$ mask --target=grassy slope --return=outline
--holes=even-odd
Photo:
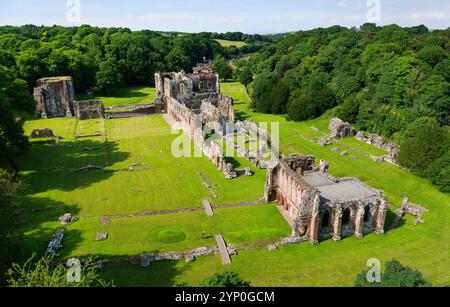
[[[232,41],[228,40],[216,39],[216,41],[220,43],[221,46],[225,47],[229,47],[234,46],[238,48],[240,48],[246,45],[246,43],[242,41]]]
[[[354,160],[332,152],[329,147],[322,147],[304,139],[301,135],[313,136],[318,132],[312,131],[311,126],[319,128],[322,132],[326,132],[328,119],[297,123],[287,121],[281,116],[258,114],[251,112],[248,107],[248,98],[243,87],[235,83],[229,83],[222,86],[222,91],[236,99],[236,109],[244,111],[247,115],[241,114],[242,118],[249,116],[258,122],[279,122],[281,130],[281,150],[286,153],[306,153],[313,154],[319,159],[325,159],[331,163],[331,172],[337,176],[355,176],[372,186],[384,190],[389,202],[399,207],[403,196],[409,196],[412,201],[423,205],[431,211],[423,217],[427,223],[414,227],[412,217],[406,218],[403,225],[391,233],[382,236],[370,235],[362,240],[349,238],[337,243],[330,240],[323,242],[318,246],[303,244],[284,247],[275,252],[269,252],[266,248],[242,252],[234,259],[232,265],[224,268],[216,257],[199,258],[194,263],[174,262],[159,263],[146,270],[133,266],[127,266],[108,269],[104,273],[105,278],[115,278],[117,285],[172,285],[177,282],[188,282],[195,285],[216,271],[231,270],[238,272],[256,286],[351,286],[357,273],[365,269],[368,258],[379,258],[383,262],[395,258],[405,264],[420,270],[435,285],[450,285],[450,251],[448,238],[450,234],[449,215],[450,198],[448,194],[441,193],[426,180],[418,177],[389,164],[380,164],[361,156]],[[390,213],[388,223],[393,219]]]
[[[139,86],[133,87],[127,87],[116,90],[107,95],[101,95],[89,96],[81,95],[77,96],[77,100],[92,99],[96,99],[101,100],[106,107],[114,106],[119,105],[128,105],[139,104],[152,103],[156,97],[156,90],[155,88]]]

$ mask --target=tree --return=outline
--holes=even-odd
[[[272,112],[275,114],[282,114],[286,113],[287,109],[287,105],[289,98],[289,88],[281,81],[279,81],[274,87],[270,96],[272,103]]]
[[[292,93],[287,108],[288,116],[288,120],[301,121],[309,119],[314,115],[314,111],[310,103],[311,99],[303,94],[300,90],[297,90]]]
[[[449,150],[450,146],[449,134],[446,128],[441,127],[435,119],[431,118],[420,118],[410,124],[406,132],[400,145],[400,151],[397,160],[403,166],[417,173],[422,176],[424,176],[430,164],[432,163],[442,156]]]
[[[385,266],[385,271],[381,275],[381,283],[371,283],[367,281],[367,272],[369,271],[364,271],[359,274],[358,275],[354,284],[355,287],[430,287],[432,286],[430,282],[426,281],[422,274],[418,271],[402,265],[401,263],[396,260],[392,260],[387,262]]]
[[[14,92],[14,90],[24,91],[23,86],[20,82],[12,81],[13,80],[8,70],[2,66],[0,66],[0,146],[0,161],[8,162],[15,174],[19,171],[17,164],[15,162],[15,157],[19,154],[23,153],[28,147],[28,139],[24,136],[23,125],[23,121],[15,118],[13,113],[14,107],[14,99],[15,97],[19,99],[18,103],[21,105],[21,100],[24,93],[22,92]]]
[[[226,80],[231,79],[233,75],[233,71],[232,68],[231,68],[223,57],[221,57],[214,61],[214,69],[216,73],[218,73],[221,78],[226,81]]]
[[[271,79],[268,74],[260,74],[255,80],[253,86],[253,92],[252,97],[254,101],[254,107],[257,112],[266,113],[270,113],[272,109],[272,103],[270,99],[273,87],[273,83]]]
[[[240,71],[238,73],[238,78],[241,83],[246,86],[253,82],[253,74],[249,68],[247,67]]]
[[[251,287],[250,283],[241,279],[238,273],[232,272],[225,272],[223,273],[217,273],[215,274],[211,277],[203,282],[202,285],[205,287],[228,287],[226,288],[235,287]]]
[[[10,174],[4,170],[0,168],[0,285],[4,284],[4,275],[12,261],[16,250],[18,246],[17,241],[18,233],[15,231],[14,218],[15,211],[19,201],[17,193],[21,186],[21,182],[19,181]]]
[[[120,86],[123,82],[123,75],[119,73],[118,67],[114,60],[110,58],[102,62],[99,67],[99,70],[96,75],[96,91],[105,92],[107,93]]]
[[[81,267],[81,282],[70,282],[68,279],[68,270],[62,263],[56,263],[52,258],[42,258],[35,262],[34,256],[28,259],[24,265],[15,264],[9,269],[7,274],[9,287],[108,287],[113,286],[113,284],[105,281],[100,278],[98,274],[95,266],[92,262],[88,261]]]
[[[358,115],[359,107],[359,103],[357,99],[353,97],[349,97],[351,98],[346,99],[343,104],[340,105],[337,110],[336,115],[339,118],[347,122],[354,123],[356,120]]]
[[[450,191],[450,150],[439,159],[438,159],[432,163],[429,167],[427,171],[427,176],[431,179],[433,183],[439,187],[442,192],[449,193]]]

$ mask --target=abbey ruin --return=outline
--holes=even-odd
[[[337,179],[328,173],[328,163],[322,160],[319,167],[315,167],[315,158],[311,156],[298,156],[294,155],[280,160],[278,164],[268,170],[265,193],[265,201],[270,202],[278,202],[282,212],[293,228],[293,236],[305,236],[313,244],[318,244],[321,239],[332,238],[337,241],[344,237],[354,234],[359,238],[374,231],[379,234],[383,234],[387,210],[386,201],[382,196],[380,192],[367,186],[355,178],[347,178]]]
[[[34,90],[34,94],[33,95],[36,102],[36,115],[43,118],[56,117],[73,116],[74,112],[74,107],[73,103],[75,99],[75,93],[73,79],[74,78],[66,76],[67,77],[58,77],[42,78],[37,81],[37,86]]]
[[[36,112],[42,117],[75,116],[80,120],[95,118],[114,118],[161,113],[172,127],[183,131],[212,163],[230,180],[242,175],[253,176],[251,169],[237,170],[229,159],[234,157],[227,151],[230,147],[256,167],[267,170],[265,193],[261,201],[268,202],[277,202],[281,213],[292,227],[292,238],[293,242],[308,241],[317,245],[321,240],[332,238],[337,241],[344,237],[354,235],[359,238],[373,232],[383,234],[387,211],[386,201],[381,192],[367,186],[356,178],[334,178],[329,172],[329,164],[325,161],[321,161],[318,167],[313,156],[293,155],[286,157],[270,148],[271,136],[266,128],[251,121],[236,121],[233,99],[221,93],[219,77],[214,71],[212,63],[203,63],[194,68],[192,73],[178,72],[155,73],[155,84],[158,96],[152,104],[134,106],[134,110],[128,110],[131,106],[108,107],[109,114],[105,114],[105,108],[100,100],[75,101],[72,77],[48,78],[38,80],[38,86],[35,90]],[[336,119],[331,124],[332,137],[337,138],[356,135],[356,131],[348,124]],[[243,142],[235,141],[242,136]]]
[[[235,178],[237,175],[231,163],[227,163],[223,148],[215,142],[209,142],[204,132],[205,125],[211,133],[223,137],[226,133],[227,123],[234,123],[235,117],[233,102],[231,98],[221,94],[220,89],[219,76],[213,71],[212,63],[203,63],[193,69],[193,73],[189,74],[183,72],[155,73],[155,84],[157,91],[158,97],[156,102],[162,102],[169,118],[169,122],[173,124],[177,123],[188,136],[192,139],[194,143],[213,163],[229,179]]]
[[[355,178],[347,178],[337,179],[328,173],[328,163],[322,160],[319,167],[315,167],[315,158],[311,156],[292,156],[267,162],[259,158],[262,154],[244,150],[243,155],[256,166],[268,170],[264,199],[267,202],[278,202],[282,213],[292,227],[294,238],[306,237],[312,244],[318,244],[321,239],[332,238],[337,241],[346,236],[355,235],[359,238],[373,232],[383,234],[387,211],[386,201],[380,192],[367,186]],[[229,178],[234,178],[235,175],[231,165],[226,163],[226,157],[222,148],[214,142],[207,142],[202,130],[206,125],[216,134],[227,142],[232,143],[239,150],[238,146],[230,141],[232,136],[250,132],[267,140],[269,137],[268,133],[253,122],[236,122],[232,99],[220,93],[219,76],[213,72],[212,66],[209,62],[194,68],[192,74],[185,74],[184,72],[158,73],[154,76],[159,100],[165,104],[170,121],[179,123],[183,130],[216,166]],[[351,127],[335,134],[343,137],[356,134]],[[228,123],[232,123],[232,129],[226,128]]]

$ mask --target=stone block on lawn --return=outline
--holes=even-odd
[[[108,233],[104,232],[97,232],[96,237],[96,241],[103,241],[107,239],[108,237]]]

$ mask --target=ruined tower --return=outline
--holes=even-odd
[[[36,115],[43,118],[52,117],[56,117],[73,116],[74,112],[73,105],[75,98],[75,92],[73,82],[73,78],[69,76],[64,77],[60,77],[42,78],[37,81],[37,86],[34,90],[34,97],[36,104]]]

